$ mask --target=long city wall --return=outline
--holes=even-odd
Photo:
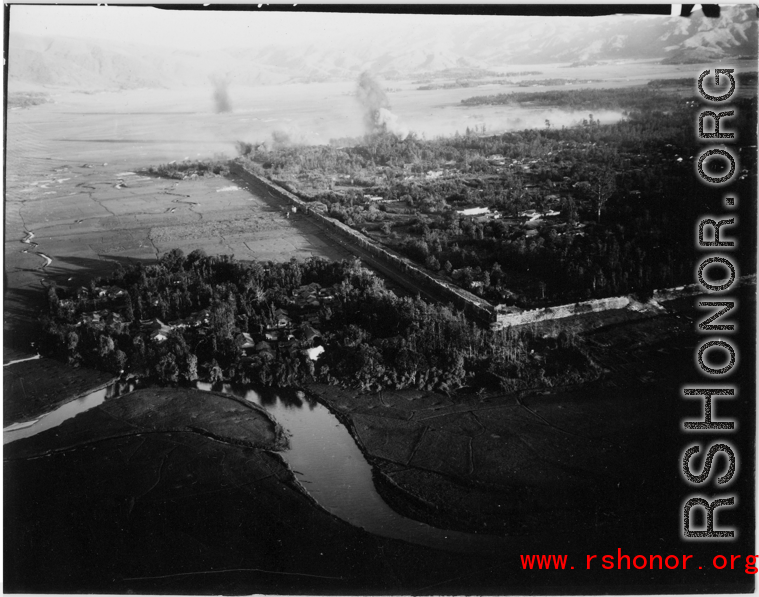
[[[451,303],[468,314],[486,323],[495,322],[495,314],[493,306],[487,302],[453,287],[433,277],[408,260],[370,240],[361,233],[344,224],[317,211],[308,203],[268,180],[246,169],[241,164],[230,164],[230,172],[239,176],[255,187],[263,188],[276,198],[285,201],[298,208],[302,213],[330,231],[337,234],[350,245],[358,247],[365,251],[388,267],[388,272],[396,281],[405,286],[411,281],[444,303]]]
[[[388,267],[388,271],[396,281],[405,286],[411,281],[443,302],[449,302],[485,323],[491,323],[494,329],[564,318],[587,313],[625,308],[638,301],[628,296],[624,296],[590,300],[569,304],[510,313],[499,313],[491,304],[472,295],[461,291],[431,276],[408,260],[378,245],[359,232],[340,222],[321,213],[293,194],[268,180],[249,171],[239,164],[231,164],[230,170],[254,186],[265,188],[272,196],[296,206],[301,212],[332,232],[337,234],[349,244],[363,249]],[[653,291],[653,300],[659,302],[699,294],[711,294],[699,285],[692,284],[686,286]],[[756,284],[756,274],[742,277],[738,280],[744,284]]]
[[[631,296],[619,296],[585,301],[569,304],[510,313],[498,313],[496,308],[496,321],[494,325],[496,329],[563,318],[587,313],[631,307],[635,308],[640,307],[640,303]],[[683,286],[653,291],[650,305],[657,309],[658,303],[691,296],[715,294],[698,284],[692,284]],[[739,277],[737,282],[744,285],[756,285],[756,274]]]
[[[623,309],[631,303],[631,299],[626,296],[597,299],[575,303],[543,308],[534,309],[511,313],[497,313],[495,328],[501,328],[564,318],[576,315],[614,309]]]
[[[657,301],[663,301],[672,300],[689,296],[717,294],[719,292],[709,290],[698,284],[691,284],[667,289],[657,290],[653,291],[653,298]],[[756,273],[737,277],[736,283],[739,285],[756,285]],[[724,283],[729,280],[725,279],[723,280],[713,282],[716,283]]]

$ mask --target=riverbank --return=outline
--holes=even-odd
[[[114,383],[117,379],[113,374],[88,368],[73,368],[53,359],[43,357],[39,358],[6,348],[5,355],[15,357],[12,361],[3,365],[3,427],[16,423],[28,422],[48,413],[56,408]]]
[[[447,553],[373,536],[326,513],[305,493],[277,452],[287,445],[283,430],[262,408],[223,394],[190,389],[143,389],[105,403],[51,430],[5,446],[5,591],[20,592],[181,593],[189,594],[310,593],[408,592],[483,570],[481,559]],[[504,580],[502,573],[490,577]]]
[[[640,529],[661,517],[659,504],[668,502],[679,481],[670,474],[680,440],[670,432],[678,427],[680,386],[693,372],[692,354],[697,341],[694,309],[681,304],[676,312],[616,322],[586,332],[592,357],[604,370],[601,380],[572,387],[548,388],[509,394],[488,393],[447,395],[421,391],[366,393],[316,385],[308,389],[347,426],[375,470],[375,485],[385,501],[403,515],[443,529],[509,536],[528,536],[548,532],[590,532],[598,536],[635,538]],[[744,292],[746,304],[751,303],[751,287]],[[651,478],[667,481],[645,487]]]
[[[682,437],[675,433],[683,413],[678,397],[680,385],[692,371],[695,320],[685,311],[599,328],[588,333],[607,372],[604,380],[576,387],[509,394],[444,395],[420,390],[366,394],[318,385],[309,389],[347,424],[374,468],[376,486],[383,499],[402,515],[439,527],[504,537],[490,553],[452,553],[372,535],[325,512],[297,479],[298,467],[289,468],[277,451],[283,448],[281,428],[262,410],[244,400],[213,392],[168,388],[141,390],[116,398],[35,437],[14,442],[5,451],[6,590],[21,592],[75,592],[217,594],[271,593],[284,594],[450,593],[523,594],[530,591],[553,592],[558,586],[582,592],[608,591],[609,579],[603,572],[524,570],[519,563],[523,553],[569,553],[570,561],[580,564],[588,553],[670,553],[660,538],[674,534],[683,482],[675,473]],[[658,571],[649,578],[658,591],[670,592],[682,583],[679,576]],[[615,581],[621,592],[639,581],[641,570],[616,570]],[[725,579],[696,574],[701,587],[725,587]],[[744,475],[737,490],[750,497],[750,476]],[[740,303],[750,309],[753,289],[747,289]],[[721,404],[720,416],[730,416],[731,403]],[[698,557],[706,557],[697,546],[688,547]],[[753,353],[747,349],[741,356],[751,361]]]

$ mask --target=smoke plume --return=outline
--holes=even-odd
[[[219,77],[211,77],[211,81],[214,87],[214,98],[216,113],[222,113],[231,112],[232,110],[231,102],[229,97],[228,88],[228,82],[226,79]]]
[[[389,100],[377,81],[368,71],[364,71],[359,77],[357,85],[356,96],[363,110],[364,123],[366,132],[371,135],[379,133],[388,132],[404,138],[408,133],[408,129],[401,124],[397,116],[391,112]]]

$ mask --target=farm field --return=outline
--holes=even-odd
[[[152,134],[136,133],[138,117],[133,115],[128,130],[143,137],[138,144],[126,134],[111,130],[118,117],[85,113],[94,107],[91,96],[70,96],[86,100],[72,119],[73,104],[65,101],[30,110],[11,111],[8,129],[8,166],[5,221],[6,295],[5,321],[6,345],[30,348],[26,339],[45,296],[43,286],[52,282],[65,286],[81,285],[92,276],[110,272],[119,262],[150,261],[174,247],[188,252],[200,248],[211,254],[231,254],[241,259],[282,260],[320,256],[333,260],[347,255],[318,238],[313,225],[296,217],[287,220],[278,202],[251,194],[240,181],[219,177],[180,181],[141,174],[141,168],[186,157],[189,145],[205,158],[227,147],[212,140],[163,140],[173,125],[160,110],[147,117]],[[129,101],[118,109],[128,110]]]
[[[321,238],[307,222],[285,219],[278,206],[223,178],[183,181],[147,177],[139,173],[153,164],[236,155],[236,141],[266,141],[274,131],[284,132],[295,142],[326,143],[330,138],[361,135],[363,130],[361,109],[354,97],[355,82],[344,82],[229,88],[233,112],[216,114],[209,88],[86,92],[22,85],[9,91],[45,91],[53,102],[8,111],[5,238],[6,344],[30,348],[27,336],[44,296],[42,283],[75,284],[94,274],[108,273],[120,260],[154,260],[157,254],[176,247],[186,251],[202,248],[214,254],[232,254],[241,259],[283,260],[318,255],[334,259],[346,254]],[[461,106],[459,101],[472,95],[554,88],[488,85],[459,89],[417,90],[418,82],[387,81],[389,101],[402,126],[423,136],[447,135],[486,123],[490,132],[541,125],[547,116],[556,124],[572,125],[586,114],[501,106]],[[542,73],[514,79],[596,79],[597,83],[564,85],[560,88],[635,85],[650,79],[683,76],[694,72],[694,65],[663,65],[642,61],[571,68],[559,65],[531,65],[529,69]],[[594,115],[602,122],[612,122],[621,116],[611,111]],[[504,76],[527,68],[515,65],[503,70]]]

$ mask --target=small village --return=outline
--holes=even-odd
[[[286,352],[295,357],[299,354],[314,362],[325,352],[322,340],[322,334],[313,326],[318,325],[321,309],[334,301],[336,288],[323,286],[314,282],[296,289],[288,299],[287,308],[274,308],[268,318],[268,325],[259,325],[254,332],[234,328],[233,339],[239,351],[241,364],[251,363],[256,358],[271,362]],[[77,290],[77,299],[100,299],[108,302],[108,307],[92,311],[83,312],[78,315],[76,327],[84,326],[96,329],[108,328],[118,333],[125,332],[135,323],[127,317],[124,298],[128,296],[127,291],[116,286],[102,287],[95,286],[92,290],[82,287]],[[193,313],[184,318],[166,322],[156,317],[139,320],[139,335],[143,340],[159,344],[168,340],[172,334],[189,329],[200,336],[212,333],[211,313],[207,308]],[[59,304],[73,308],[74,299],[62,299]]]

